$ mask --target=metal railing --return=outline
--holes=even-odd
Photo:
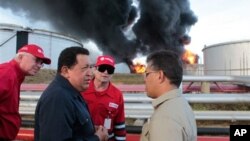
[[[213,75],[205,76],[199,76],[183,75],[183,81],[181,82],[229,82],[235,84],[245,84],[246,86],[250,86],[250,76],[211,76]],[[145,91],[145,86],[141,84],[133,85],[121,85],[117,84],[116,86],[122,91],[141,91]],[[42,91],[49,85],[47,84],[22,84],[21,86],[21,90],[25,91],[29,90]]]
[[[153,111],[152,105],[151,104],[151,99],[146,96],[146,94],[142,93],[135,93],[137,94],[129,93],[124,93],[125,108],[125,112],[126,118],[144,119],[149,118]],[[187,99],[189,103],[200,103],[204,104],[208,103],[225,104],[232,103],[230,104],[239,103],[249,103],[250,101],[250,94],[246,93],[247,94],[233,94],[229,93],[231,94],[186,94],[184,95],[186,99]],[[250,111],[194,111],[196,120],[220,120],[241,121],[250,121]],[[19,112],[20,110],[21,115],[25,116],[26,115],[34,115],[37,102],[42,92],[36,92],[24,91],[22,92],[21,93],[21,98],[20,107]]]

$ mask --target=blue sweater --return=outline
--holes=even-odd
[[[68,80],[63,77],[59,74],[58,74],[52,82],[43,93],[40,98],[37,105],[35,115],[35,141],[64,141],[68,140],[73,141],[99,141],[99,137],[95,135],[95,129],[90,116],[87,106],[85,102],[82,98],[80,93],[68,82]]]

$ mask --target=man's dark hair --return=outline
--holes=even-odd
[[[67,66],[69,68],[75,65],[76,63],[77,65],[77,61],[76,57],[78,54],[89,55],[89,51],[86,49],[82,47],[74,46],[66,48],[60,53],[58,60],[58,65],[57,72],[60,73],[63,66]]]
[[[178,87],[179,87],[182,81],[183,73],[182,62],[180,58],[175,52],[167,50],[161,50],[153,53],[148,56],[146,61],[147,63],[151,62],[151,65],[152,69],[156,70],[161,70],[163,71],[165,76],[170,80],[170,83],[175,85]]]

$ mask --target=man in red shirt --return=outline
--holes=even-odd
[[[126,139],[125,119],[124,108],[124,101],[123,96],[120,90],[115,87],[110,81],[115,69],[115,63],[114,59],[110,56],[99,56],[97,59],[94,70],[94,78],[91,82],[88,89],[83,93],[82,94],[88,105],[91,116],[92,119],[95,125],[102,125],[108,129],[109,137],[109,141],[125,141]]]
[[[19,49],[16,55],[11,61],[1,64],[0,65],[0,140],[14,140],[18,132],[21,125],[21,117],[19,113],[20,88],[21,84],[24,80],[26,76],[33,76],[42,68],[44,63],[49,65],[51,62],[50,58],[45,57],[42,48],[34,44],[28,44]]]

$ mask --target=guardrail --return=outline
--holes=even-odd
[[[153,110],[151,103],[151,99],[147,97],[144,93],[135,93],[137,94],[129,93],[124,93],[125,108],[125,112],[126,118],[145,119],[149,117],[152,114]],[[247,94],[193,94],[188,94],[184,95],[186,99],[187,99],[189,103],[225,103],[249,103],[250,101],[250,94],[246,93]],[[194,111],[196,120],[221,120],[242,121],[250,121],[250,112],[248,111]],[[39,92],[23,91],[20,96],[21,98],[20,107],[20,111],[21,115],[34,115],[36,105],[39,98],[42,92]]]
[[[230,82],[238,84],[243,84],[247,86],[250,86],[250,76],[197,76],[183,75],[183,81],[181,82]],[[21,86],[21,90],[34,90],[41,91],[45,89],[48,85],[49,84],[22,84]],[[122,85],[117,85],[121,91],[141,91],[141,92],[145,90],[144,87],[144,85]],[[136,86],[136,90],[135,87],[135,86]]]
[[[208,82],[212,84],[210,84],[206,86],[209,90],[211,92],[205,92],[201,89],[205,87],[204,86],[202,87],[202,83],[207,83],[205,82],[199,83],[193,82],[189,82],[191,83],[183,83],[182,86],[183,93],[211,93],[209,94],[216,93],[246,93],[250,92],[250,87],[249,87],[245,85],[219,83],[215,82]],[[136,84],[130,85],[118,84],[115,86],[123,92],[136,93],[141,93],[145,92],[145,85],[143,84]],[[47,84],[22,84],[21,87],[21,91],[42,91],[49,85]]]

